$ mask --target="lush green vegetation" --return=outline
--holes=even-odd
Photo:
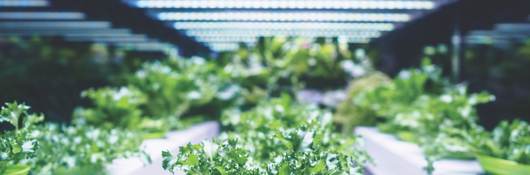
[[[347,115],[348,110],[352,121],[363,121],[363,123],[358,122],[348,123],[354,125],[375,125],[382,131],[396,136],[402,140],[419,144],[426,155],[429,163],[427,170],[432,171],[432,162],[445,158],[472,159],[479,155],[484,154],[499,158],[525,163],[528,153],[528,125],[520,121],[516,121],[510,126],[505,121],[490,135],[478,122],[477,106],[495,100],[494,96],[485,92],[468,94],[466,85],[454,85],[441,76],[441,70],[433,65],[428,61],[424,61],[422,68],[403,71],[389,83],[377,77],[368,77],[357,85],[365,87],[357,92],[355,87],[350,92],[350,98],[340,106],[338,115]]]
[[[364,165],[368,158],[352,137],[346,137],[333,132],[331,112],[322,111],[315,107],[297,104],[288,95],[262,102],[255,108],[246,112],[230,111],[225,114],[223,123],[232,130],[225,133],[217,139],[194,145],[189,144],[181,148],[179,155],[175,157],[168,152],[164,152],[164,168],[171,171],[182,170],[188,174],[362,174]]]
[[[426,59],[420,68],[404,70],[395,79],[373,70],[367,60],[353,55],[344,45],[332,40],[319,40],[313,44],[305,40],[281,38],[265,38],[254,48],[243,47],[236,52],[224,54],[221,58],[208,60],[200,58],[183,59],[173,58],[136,65],[112,76],[116,85],[87,88],[79,95],[87,101],[86,105],[76,107],[70,124],[57,124],[42,122],[44,116],[31,113],[28,106],[9,102],[0,110],[0,174],[104,174],[105,165],[120,157],[139,156],[150,159],[138,148],[143,139],[163,137],[167,131],[182,129],[192,124],[206,120],[218,120],[222,123],[224,131],[218,138],[198,144],[189,144],[181,148],[177,156],[163,151],[164,168],[170,172],[182,171],[188,174],[363,174],[363,167],[370,159],[361,148],[358,138],[351,135],[353,127],[360,125],[372,125],[403,140],[419,144],[430,162],[428,170],[432,172],[432,162],[444,158],[472,159],[477,155],[484,155],[529,165],[529,125],[523,121],[503,122],[492,132],[486,131],[478,122],[477,106],[495,100],[489,93],[470,93],[466,85],[450,83],[443,75],[442,70]],[[344,85],[352,78],[347,100],[338,107],[335,114],[315,106],[301,104],[292,98],[296,91],[305,88],[325,89]],[[341,125],[343,133],[337,133],[336,123]]]
[[[75,125],[67,126],[48,123],[38,125],[44,118],[44,116],[35,114],[29,112],[29,107],[25,105],[14,103],[8,103],[0,110],[0,122],[5,122],[13,129],[1,132],[0,149],[0,173],[5,174],[26,174],[30,172],[34,174],[99,174],[104,173],[104,166],[116,158],[130,156],[138,156],[142,155],[139,149],[141,139],[134,133],[116,129],[111,129],[107,130],[81,125]]]

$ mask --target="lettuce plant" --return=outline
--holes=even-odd
[[[353,138],[343,137],[333,132],[330,113],[322,111],[315,107],[304,106],[295,103],[287,96],[260,103],[256,108],[246,112],[229,111],[223,120],[226,127],[232,128],[232,132],[227,132],[217,139],[193,145],[189,144],[180,149],[179,154],[175,157],[168,152],[163,153],[164,160],[163,167],[172,172],[180,170],[190,174],[362,174],[367,157],[365,153],[361,151]]]
[[[492,132],[484,132],[477,134],[473,134],[473,141],[471,145],[474,147],[476,152],[480,155],[484,155],[502,159],[514,161],[526,165],[530,165],[530,126],[527,122],[520,120],[516,120],[511,122],[505,121],[501,122]]]
[[[0,111],[0,123],[7,123],[10,127],[5,131],[0,132],[2,139],[0,139],[0,173],[5,174],[26,174],[29,172],[32,174],[105,174],[104,165],[117,158],[131,156],[141,156],[149,160],[140,150],[141,137],[137,137],[138,133],[115,129],[108,130],[84,125],[80,125],[62,126],[55,124],[46,123],[42,125],[35,125],[44,119],[44,116],[30,113],[28,106],[15,103],[7,103]]]
[[[37,139],[37,133],[35,130],[36,124],[43,120],[44,116],[31,113],[29,113],[29,107],[25,105],[16,103],[6,103],[0,110],[0,124],[5,123],[10,127],[8,130],[0,132],[1,139],[0,140],[0,174],[8,174],[20,171],[28,171],[31,160],[35,158],[37,150],[39,146]]]
[[[46,175],[47,174],[105,174],[105,165],[111,162],[115,159],[123,157],[136,156],[140,156],[150,160],[140,149],[140,145],[142,138],[138,137],[138,133],[131,132],[118,129],[110,129],[112,130],[101,129],[89,126],[81,126],[77,125],[69,126],[64,126],[53,124],[48,124],[39,128],[39,137],[37,140],[40,146],[36,153],[36,157],[31,160],[33,173]]]
[[[143,113],[139,107],[147,102],[144,94],[137,89],[128,87],[110,88],[104,87],[106,88],[94,89],[90,89],[83,92],[82,96],[89,99],[92,103],[92,107],[86,108],[78,108],[74,113],[75,121],[81,123],[95,125],[102,128],[111,129],[115,127],[133,129],[137,129],[140,125],[142,121]]]

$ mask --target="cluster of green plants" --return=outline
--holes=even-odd
[[[331,113],[317,108],[318,107],[298,104],[287,95],[281,97],[263,101],[254,108],[247,111],[242,111],[235,109],[227,111],[223,117],[223,124],[228,130],[216,139],[198,144],[189,144],[181,148],[178,155],[174,156],[167,152],[163,153],[163,167],[171,172],[182,171],[188,174],[313,174],[362,174],[364,165],[368,159],[366,153],[362,151],[354,137],[348,137],[334,132]]]
[[[7,128],[0,132],[0,174],[12,175],[35,174],[104,174],[104,165],[117,158],[131,156],[137,156],[146,155],[141,152],[139,147],[141,140],[134,133],[116,129],[111,129],[107,130],[83,125],[63,125],[48,123],[41,123],[45,116],[35,114],[29,112],[29,107],[25,105],[16,103],[7,103],[0,109],[0,123],[5,124]],[[149,157],[143,156],[147,162]]]
[[[475,149],[478,154],[483,155],[514,161],[523,164],[530,165],[530,126],[527,122],[520,120],[515,120],[511,122],[505,121],[501,122],[492,132],[481,132],[474,134],[472,139],[473,143],[472,145]]]
[[[350,89],[349,98],[339,108],[337,114],[354,121],[349,125],[376,125],[379,130],[393,135],[402,140],[419,144],[426,156],[428,163],[427,171],[432,172],[432,163],[437,160],[446,158],[467,159],[472,159],[480,154],[484,154],[503,159],[511,160],[525,164],[525,160],[513,157],[528,157],[528,125],[521,121],[514,122],[512,126],[504,122],[491,134],[478,124],[477,106],[495,100],[494,96],[486,92],[476,93],[468,93],[467,86],[460,84],[452,84],[442,76],[441,69],[431,64],[429,60],[424,60],[421,68],[402,71],[398,76],[390,81],[379,75],[368,76],[359,80]]]
[[[91,106],[77,108],[74,114],[75,122],[81,122],[108,129],[117,127],[132,130],[163,133],[169,130],[185,127],[179,122],[179,118],[192,113],[193,109],[202,107],[209,108],[213,115],[232,105],[236,104],[239,86],[217,65],[213,62],[207,62],[199,58],[187,60],[170,59],[164,62],[145,63],[137,72],[124,78],[126,86],[120,87],[104,87],[96,89],[90,89],[83,92],[82,96],[90,100]],[[206,116],[209,113],[201,113]]]
[[[342,44],[335,40],[321,38],[314,41],[302,38],[272,37],[268,37],[260,40],[255,47],[242,47],[237,51],[229,54],[228,59],[239,59],[241,63],[251,66],[254,73],[268,76],[269,80],[278,81],[280,85],[287,85],[298,86],[321,89],[335,88],[339,86],[345,86],[348,80],[353,76],[360,76],[370,69],[370,65],[364,59],[356,57],[350,50],[347,44]],[[284,91],[289,89],[283,88]]]

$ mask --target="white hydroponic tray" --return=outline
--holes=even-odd
[[[356,134],[361,136],[365,143],[366,150],[373,159],[374,163],[367,166],[367,168],[373,175],[423,175],[427,173],[424,169],[427,163],[418,145],[411,143],[401,141],[390,135],[379,132],[376,128],[366,127],[358,127],[355,131]],[[434,175],[470,175],[483,174],[483,171],[478,162],[471,160],[442,160],[434,163]]]
[[[110,175],[161,175],[172,174],[162,169],[162,158],[161,153],[166,150],[170,151],[174,154],[178,153],[178,148],[188,143],[198,143],[204,140],[210,139],[218,135],[220,130],[219,124],[216,122],[206,122],[182,131],[169,132],[165,138],[157,139],[149,139],[144,141],[141,146],[146,153],[151,156],[152,162],[151,164],[145,165],[141,158],[134,157],[130,158],[123,158],[114,160],[111,165],[107,166],[107,170]]]

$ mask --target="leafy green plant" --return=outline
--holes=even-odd
[[[472,145],[477,153],[478,154],[512,161],[527,165],[530,165],[530,126],[528,123],[521,120],[516,120],[511,122],[504,121],[499,124],[491,133],[485,132],[478,134],[476,134],[473,140]]]
[[[190,144],[181,148],[178,155],[174,157],[168,152],[163,153],[164,160],[163,167],[170,171],[182,170],[188,174],[362,174],[363,166],[367,159],[366,154],[361,151],[353,139],[333,133],[330,113],[322,111],[315,107],[304,106],[294,103],[288,95],[281,98],[274,99],[260,103],[256,108],[246,112],[231,111],[226,114],[223,122],[227,127],[232,128],[232,132],[226,133],[216,140],[194,145]]]
[[[432,65],[428,61],[424,61],[422,68],[403,71],[391,82],[363,91],[352,97],[353,101],[352,108],[365,112],[357,115],[370,114],[377,127],[382,131],[394,135],[402,140],[419,144],[426,156],[428,162],[427,171],[432,172],[432,163],[437,160],[447,158],[469,159],[474,158],[473,148],[469,143],[468,133],[477,132],[483,129],[477,123],[477,115],[476,106],[494,100],[493,96],[485,92],[469,94],[466,86],[449,84],[447,79],[442,78],[440,69]]]
[[[36,155],[36,151],[39,146],[36,134],[34,130],[36,124],[43,120],[44,116],[40,115],[29,113],[29,107],[25,105],[16,103],[7,103],[0,109],[0,123],[7,123],[12,129],[5,131],[1,131],[0,135],[2,139],[0,139],[0,174],[9,174],[19,172],[25,172],[29,171],[29,166],[30,162]]]
[[[39,129],[39,135],[38,142],[40,146],[36,153],[36,157],[31,161],[32,165],[32,172],[36,174],[105,174],[105,165],[118,158],[133,156],[137,156],[144,157],[147,162],[150,159],[140,149],[140,145],[142,138],[138,137],[138,133],[126,131],[118,129],[105,130],[89,126],[81,126],[77,125],[71,126],[64,126],[53,124],[48,124]]]
[[[0,123],[7,123],[11,128],[1,132],[2,139],[0,139],[0,173],[5,174],[85,174],[105,174],[104,165],[117,158],[131,156],[143,156],[148,162],[148,157],[140,151],[140,145],[142,138],[137,136],[137,133],[116,129],[106,130],[84,125],[79,125],[63,126],[55,124],[46,123],[42,125],[35,125],[44,119],[44,116],[30,113],[28,106],[16,103],[7,103],[0,111]]]
[[[139,109],[140,105],[147,103],[145,96],[143,93],[134,88],[124,87],[120,88],[110,88],[90,89],[83,92],[82,96],[89,99],[92,103],[93,107],[89,108],[77,108],[74,114],[74,117],[77,122],[95,125],[102,128],[111,129],[115,127],[133,129],[137,129],[141,125],[143,115],[144,116],[143,112]]]
[[[375,112],[370,109],[359,107],[354,104],[354,97],[356,97],[360,94],[371,90],[390,82],[390,78],[384,74],[379,72],[376,72],[352,81],[351,82],[348,88],[347,100],[344,100],[337,108],[337,110],[334,114],[334,120],[342,126],[342,130],[344,134],[351,134],[353,131],[353,127],[361,125],[371,125],[375,124],[376,120],[374,116]]]
[[[146,64],[135,75],[130,77],[128,82],[131,86],[135,87],[145,94],[149,102],[142,106],[147,115],[157,118],[171,117],[176,118],[180,117],[193,107],[205,105],[212,102],[217,99],[224,101],[228,101],[234,98],[234,94],[222,94],[226,90],[230,88],[229,76],[225,73],[212,62],[207,62],[199,58],[195,58],[190,60],[174,60],[170,63],[164,62],[158,62]]]

